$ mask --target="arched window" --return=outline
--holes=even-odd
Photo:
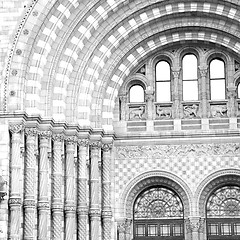
[[[207,232],[209,240],[214,239],[225,240],[226,238],[230,240],[240,239],[240,187],[236,186],[225,186],[218,189],[212,193],[207,202],[206,208],[207,216]]]
[[[198,100],[198,82],[197,59],[195,55],[193,54],[188,54],[184,56],[182,61],[183,81],[183,100],[185,101]]]
[[[134,207],[134,239],[149,239],[149,238],[158,240],[161,239],[173,239],[180,240],[184,239],[183,205],[179,197],[171,190],[164,187],[154,187],[145,191],[140,194],[135,202]]]
[[[225,72],[225,65],[223,60],[219,59],[213,59],[210,63],[210,92],[211,100],[221,100],[226,98],[226,94]]]
[[[168,62],[166,61],[161,61],[157,63],[156,68],[156,101],[159,102],[166,102],[171,101],[171,89],[170,80],[171,82],[170,66]]]
[[[140,85],[134,85],[130,88],[129,93],[129,102],[132,103],[140,103],[144,102],[144,90],[142,86]]]

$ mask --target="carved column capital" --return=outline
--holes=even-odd
[[[99,149],[102,147],[102,142],[100,141],[91,141],[90,144],[91,148],[94,149],[92,148]]]
[[[191,233],[194,232],[203,232],[203,230],[205,219],[204,219],[200,217],[191,217],[186,220],[186,226],[187,232]]]
[[[107,152],[111,150],[113,146],[113,144],[112,143],[108,143],[106,144],[102,144],[102,150],[105,152]]]
[[[89,144],[89,139],[85,138],[87,139],[80,139],[82,138],[78,139],[78,145],[80,146],[87,147]]]
[[[21,133],[24,129],[24,125],[21,123],[16,124],[18,123],[14,124],[15,123],[10,123],[9,128],[10,132],[13,133]]]
[[[30,128],[26,127],[24,130],[26,135],[29,136],[35,137],[38,133],[38,129],[36,128]]]
[[[52,137],[53,141],[56,142],[62,142],[63,141],[65,137],[64,134],[53,134]]]
[[[75,136],[66,136],[65,139],[67,145],[75,145],[77,142],[77,137]]]
[[[200,77],[202,78],[207,76],[208,71],[208,67],[206,66],[199,66]]]
[[[178,79],[179,77],[181,68],[172,68],[172,72],[174,79]]]
[[[52,132],[50,131],[41,131],[40,129],[39,133],[39,137],[42,139],[47,139],[47,140],[51,138],[52,134]]]

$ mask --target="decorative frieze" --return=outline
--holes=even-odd
[[[214,143],[211,144],[195,144],[173,145],[159,145],[137,146],[122,146],[116,147],[116,158],[120,159],[124,159],[129,158],[129,159],[138,158],[149,158],[176,157],[199,156],[209,156],[220,155],[235,156],[240,154],[240,143],[224,143],[222,144]]]

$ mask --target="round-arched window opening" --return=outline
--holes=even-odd
[[[214,191],[210,196],[208,200],[206,205],[207,227],[207,231],[208,239],[210,240],[214,239],[223,240],[227,239],[232,240],[240,239],[240,186],[224,186]]]
[[[184,239],[184,216],[183,205],[181,200],[176,193],[169,189],[161,186],[157,186],[146,190],[139,194],[134,204],[133,214],[134,222],[134,240],[154,239],[158,240],[163,239],[175,239],[177,240]]]
[[[132,103],[143,103],[144,101],[144,90],[142,86],[140,85],[134,85],[130,88],[129,93],[129,102]]]

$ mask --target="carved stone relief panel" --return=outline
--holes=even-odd
[[[228,117],[228,110],[226,104],[221,104],[217,105],[211,105],[211,117],[216,118],[221,118]]]
[[[197,104],[187,104],[189,105],[184,105],[183,108],[183,117],[186,118],[198,118],[199,116],[199,105]]]
[[[170,106],[162,106],[159,104],[155,106],[155,109],[156,119],[168,119],[172,118],[172,107]]]
[[[130,105],[129,108],[129,120],[145,120],[146,118],[146,106],[144,105]]]

